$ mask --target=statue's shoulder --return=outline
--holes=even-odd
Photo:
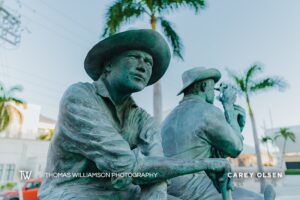
[[[93,84],[89,83],[77,82],[79,83],[72,84],[72,85],[68,87],[63,96],[62,101],[67,101],[73,99],[84,99],[90,97],[91,94],[95,93],[95,88]]]
[[[133,109],[133,113],[134,111],[140,120],[148,122],[153,120],[154,121],[153,115],[152,117],[147,111],[142,108],[138,106],[135,106]]]
[[[209,119],[223,117],[224,115],[221,109],[216,106],[212,104],[206,103],[204,107],[206,109],[202,109],[202,115],[204,115],[206,119]]]

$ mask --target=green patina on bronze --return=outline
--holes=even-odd
[[[183,88],[178,94],[184,93],[184,97],[180,103],[167,117],[162,125],[162,142],[165,156],[176,159],[186,160],[216,158],[236,157],[241,153],[243,146],[243,137],[241,133],[245,124],[245,112],[243,108],[234,104],[236,99],[236,89],[231,85],[222,83],[218,89],[221,93],[218,97],[222,104],[224,109],[224,113],[220,109],[213,105],[215,97],[215,84],[221,79],[221,73],[215,68],[195,67],[183,73],[182,77],[183,83]],[[183,197],[187,200],[192,199],[221,199],[220,190],[224,199],[231,199],[231,194],[219,182],[215,172],[201,173],[190,174],[171,179],[171,183],[168,187],[168,192],[173,195],[179,197]],[[233,199],[263,199],[263,197],[256,193],[240,188],[238,188],[232,192]],[[272,194],[266,195],[265,199],[274,199]]]
[[[141,91],[148,85],[152,84],[163,76],[170,62],[170,51],[166,42],[159,33],[152,30],[132,30],[117,34],[100,42],[89,52],[85,61],[85,69],[94,81],[93,83],[77,83],[69,87],[63,96],[60,104],[59,119],[49,148],[46,173],[73,173],[95,173],[99,172],[108,173],[155,173],[157,176],[123,177],[114,177],[100,178],[90,177],[80,178],[71,176],[58,178],[48,177],[44,178],[39,194],[40,200],[67,199],[86,199],[90,200],[99,199],[165,199],[169,198],[178,199],[167,194],[167,180],[178,176],[200,172],[215,173],[215,179],[218,187],[223,186],[229,189],[232,185],[228,184],[227,173],[230,169],[228,161],[224,159],[177,159],[164,157],[161,141],[160,129],[153,118],[142,109],[137,106],[131,97],[132,93]]]

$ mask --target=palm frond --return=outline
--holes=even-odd
[[[8,96],[14,95],[12,94],[15,92],[21,92],[23,89],[24,88],[20,85],[14,85],[16,86],[12,86],[7,92]]]
[[[181,7],[186,7],[195,11],[195,13],[198,13],[200,10],[205,8],[206,7],[206,3],[205,0],[167,0],[163,1],[157,1],[161,3],[158,6],[159,13],[160,12],[164,10],[173,10],[177,9]]]
[[[279,134],[278,134],[274,136],[274,140],[276,140],[282,136]]]
[[[167,36],[167,38],[171,44],[173,49],[173,55],[180,58],[182,61],[183,59],[182,53],[183,49],[183,45],[181,40],[179,36],[172,27],[171,23],[167,20],[161,17],[157,19],[159,19],[165,35]]]
[[[109,7],[105,16],[105,26],[104,31],[102,35],[103,37],[111,35],[119,31],[121,25],[128,22],[134,18],[136,18],[140,16],[146,12],[144,8],[141,3],[136,3],[132,0],[117,0],[113,5]]]
[[[249,70],[248,68],[245,74],[245,83],[248,90],[249,82],[251,82],[255,74],[257,74],[257,73],[262,71],[262,66],[258,64],[252,64],[254,65],[250,66]]]
[[[290,132],[289,137],[291,141],[296,142],[296,135],[292,132]]]
[[[8,97],[8,101],[11,101],[17,104],[24,104],[24,101],[20,99],[14,97],[10,97],[9,99]]]
[[[260,91],[264,91],[272,89],[277,89],[282,90],[286,88],[287,86],[286,82],[282,79],[278,77],[268,77],[251,83],[250,82],[249,90],[250,92],[255,93]]]
[[[294,132],[293,132],[288,128],[280,128],[280,130],[276,133],[278,134],[274,137],[274,141],[275,140],[281,137],[285,140],[291,139],[290,140],[293,142],[297,141],[296,140],[296,136]]]
[[[7,105],[8,112],[9,110],[9,115],[11,116],[15,115],[18,119],[18,121],[20,125],[23,124],[24,119],[23,116],[23,115],[20,110],[18,110],[15,106],[11,105],[9,105],[8,107]]]
[[[9,125],[12,121],[13,119],[13,115],[14,115],[19,119],[19,123],[22,124],[23,122],[23,116],[21,112],[15,107],[16,104],[20,104],[23,105],[23,101],[13,96],[14,92],[21,91],[22,91],[22,87],[18,85],[12,87],[8,90],[7,91],[2,83],[0,83],[0,132],[4,131]]]
[[[267,143],[269,141],[273,142],[273,139],[269,136],[263,136],[261,139],[262,144],[263,143]]]
[[[11,121],[11,116],[10,116],[8,111],[5,107],[4,109],[1,113],[0,120],[0,132],[4,131],[9,125]]]
[[[246,92],[245,82],[243,78],[244,77],[239,77],[239,76],[229,69],[227,68],[226,70],[229,76],[233,81],[236,86],[237,86],[240,91],[245,92]]]
[[[152,15],[153,13],[154,15],[155,9],[155,8],[159,7],[162,3],[164,0],[141,0],[141,2],[145,2],[145,4],[150,11]]]

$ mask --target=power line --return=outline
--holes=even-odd
[[[10,65],[6,65],[7,67],[16,71],[21,71],[21,72],[33,77],[40,79],[44,81],[46,80],[47,82],[51,82],[51,84],[57,85],[59,87],[63,87],[65,84],[56,80],[57,81],[54,81],[50,79],[39,75],[34,73],[31,73],[26,70],[21,69]]]
[[[68,29],[65,28],[67,27],[54,21],[51,17],[47,16],[46,15],[41,13],[42,12],[39,12],[35,9],[26,3],[24,2],[22,2],[22,6],[23,5],[30,10],[31,10],[31,12],[42,17],[47,20],[47,23],[51,22],[58,27],[60,27],[60,31],[61,30],[68,32],[71,36],[72,34],[72,36],[77,35],[78,38],[81,38],[82,41],[82,36],[77,33],[78,32],[71,31]],[[86,40],[87,44],[88,43],[90,42]]]
[[[12,45],[16,46],[17,45],[20,43],[21,33],[20,25],[21,23],[19,17],[17,17],[9,12],[4,8],[1,5],[0,8],[0,39],[1,39]]]
[[[89,33],[93,32],[94,33],[95,33],[96,35],[100,33],[96,33],[96,31],[94,31],[87,27],[75,20],[70,17],[61,11],[54,7],[49,5],[49,4],[42,0],[38,1],[43,4],[47,7],[54,11],[62,16],[66,19],[67,19],[77,25],[81,27],[82,27],[82,29]]]
[[[24,84],[24,82],[35,87],[36,88],[40,88],[42,92],[42,93],[49,94],[51,96],[56,98],[58,94],[63,94],[63,91],[59,91],[56,89],[49,87],[49,85],[45,85],[41,86],[41,82],[37,82],[33,81],[35,79],[26,79],[22,77],[15,76],[10,74],[5,74],[5,76],[7,76],[11,78],[16,81],[20,82],[21,80]]]
[[[26,18],[29,21],[33,23],[34,23],[42,28],[47,31],[51,33],[54,33],[54,35],[70,42],[74,45],[81,48],[87,48],[87,46],[83,46],[83,43],[82,43],[77,42],[82,40],[76,40],[66,36],[67,35],[61,34],[62,33],[56,31],[56,29],[52,29],[47,26],[44,25],[44,24],[32,19],[32,18],[29,17],[23,14],[22,13],[22,17]],[[12,10],[14,10],[14,9],[7,6],[5,7]]]
[[[48,27],[43,24],[32,19],[27,16],[26,17],[23,13],[22,17],[24,17],[28,19],[30,21],[38,25],[48,31],[53,33],[57,36],[69,41],[70,42],[74,45],[76,45],[77,47],[84,48],[88,48],[82,45],[84,44],[77,42],[81,40],[73,40],[73,39],[66,36]]]

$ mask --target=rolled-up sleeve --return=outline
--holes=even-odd
[[[72,86],[65,92],[60,105],[60,114],[58,128],[62,138],[63,138],[62,147],[67,151],[83,155],[85,157],[93,161],[96,165],[98,169],[104,172],[113,172],[118,173],[135,171],[135,167],[137,166],[137,161],[136,157],[129,147],[129,145],[115,129],[111,124],[103,108],[101,108],[101,103],[98,97],[97,99],[90,86],[80,83],[82,84],[76,84]]]

